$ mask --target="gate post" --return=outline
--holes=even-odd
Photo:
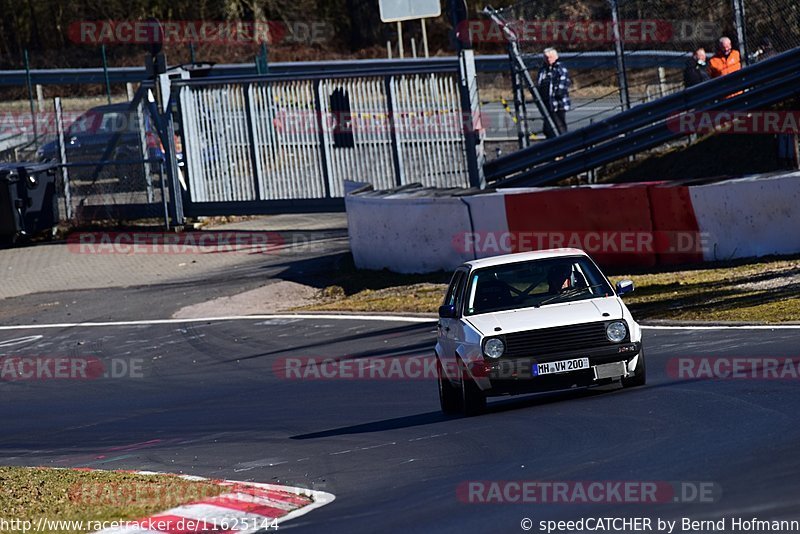
[[[484,144],[485,133],[483,129],[474,56],[474,51],[470,49],[462,49],[459,54],[459,78],[458,83],[461,100],[462,121],[470,186],[482,189],[486,187],[486,182],[483,167],[486,159]]]
[[[251,160],[251,164],[253,171],[253,183],[255,200],[261,200],[260,183],[261,174],[260,169],[261,165],[258,157],[257,140],[254,125],[254,111],[252,103],[252,84],[247,84],[243,91],[244,92],[246,121],[247,132],[249,144],[249,156]]]
[[[396,116],[394,108],[394,96],[393,85],[391,76],[384,77],[384,88],[386,96],[386,100],[389,130],[391,143],[393,165],[395,177],[395,183],[397,187],[403,186],[404,178],[404,168],[401,153],[401,149],[397,133],[396,122]]]
[[[317,128],[320,147],[320,161],[322,169],[325,189],[325,198],[331,198],[331,187],[330,178],[331,174],[329,166],[328,155],[328,148],[326,142],[326,137],[324,127],[324,120],[322,106],[322,94],[321,96],[322,86],[320,80],[316,80],[314,86],[314,100],[316,124]]]

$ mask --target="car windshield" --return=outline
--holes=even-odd
[[[89,111],[79,117],[68,127],[67,132],[68,135],[80,135],[94,132],[98,127],[102,118],[102,114],[94,111]]]
[[[485,313],[546,305],[614,295],[613,291],[605,278],[592,261],[584,256],[570,256],[500,265],[478,269],[471,273],[467,293],[467,303],[464,315],[475,315]]]
[[[138,117],[135,112],[108,111],[102,112],[91,110],[77,118],[67,129],[67,135],[104,134],[123,133],[137,133],[139,128]]]

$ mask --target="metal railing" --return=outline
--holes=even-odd
[[[694,110],[748,110],[778,102],[800,92],[800,47],[739,71],[692,87],[686,90],[637,106],[630,110],[591,125],[494,160],[486,164],[484,168],[487,180],[498,187],[536,186],[545,185],[656,146],[686,134],[670,130],[667,126],[668,119],[683,111]],[[742,91],[746,92],[730,97]]]
[[[413,69],[434,72],[438,69],[449,72],[457,67],[458,57],[446,57],[406,59],[381,59],[271,63],[269,67],[271,74],[299,76],[315,73],[330,76],[347,76],[368,75],[370,71],[386,73],[390,69]],[[106,72],[101,68],[31,69],[30,74],[31,83],[41,85],[102,84],[106,82]],[[629,68],[682,68],[689,53],[669,51],[634,51],[626,53],[626,61]],[[571,68],[578,69],[615,68],[614,52],[562,53],[562,58]],[[144,67],[113,67],[108,69],[108,82],[112,84],[142,82],[148,78]],[[257,76],[256,65],[249,63],[215,65],[208,73],[209,77]],[[477,72],[508,72],[510,67],[507,55],[478,55],[475,59]],[[0,70],[0,86],[24,86],[28,80],[26,70]],[[532,68],[540,63],[540,57],[528,56],[526,60]]]

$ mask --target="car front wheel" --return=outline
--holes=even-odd
[[[477,415],[483,412],[486,406],[486,397],[468,373],[465,365],[459,360],[460,364],[461,382],[461,401],[463,414],[468,417]]]
[[[453,386],[449,379],[445,376],[441,362],[437,356],[437,372],[439,395],[441,409],[444,414],[451,415],[457,413],[461,410],[461,393],[459,389]]]
[[[622,387],[628,388],[642,386],[646,385],[646,367],[643,347],[640,351],[638,360],[633,375],[622,378]]]

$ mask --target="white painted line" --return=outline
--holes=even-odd
[[[653,330],[710,330],[740,329],[745,330],[787,330],[800,329],[800,325],[716,325],[705,326],[701,325],[691,326],[667,326],[654,325],[650,326],[642,326],[642,329]]]
[[[0,347],[7,347],[37,341],[44,337],[41,335],[34,335],[13,339],[7,340],[0,342]]]
[[[433,317],[425,317],[381,315],[317,314],[272,314],[268,315],[229,316],[183,319],[164,319],[121,321],[99,322],[64,323],[21,325],[10,325],[0,326],[0,331],[6,330],[41,329],[88,327],[140,326],[146,326],[164,324],[179,324],[207,322],[284,319],[296,318],[296,319],[319,320],[329,319],[338,320],[380,321],[389,322],[422,323],[434,323],[437,319]]]
[[[436,317],[389,315],[341,314],[267,314],[261,315],[227,316],[183,319],[163,319],[120,321],[42,324],[0,326],[0,331],[49,329],[62,328],[97,327],[146,326],[165,324],[180,324],[206,322],[240,321],[284,319],[319,320],[348,320],[413,323],[423,324],[436,322]],[[643,325],[642,329],[655,330],[719,330],[732,329],[755,330],[787,330],[800,329],[800,324],[787,325],[694,325],[677,326]]]

